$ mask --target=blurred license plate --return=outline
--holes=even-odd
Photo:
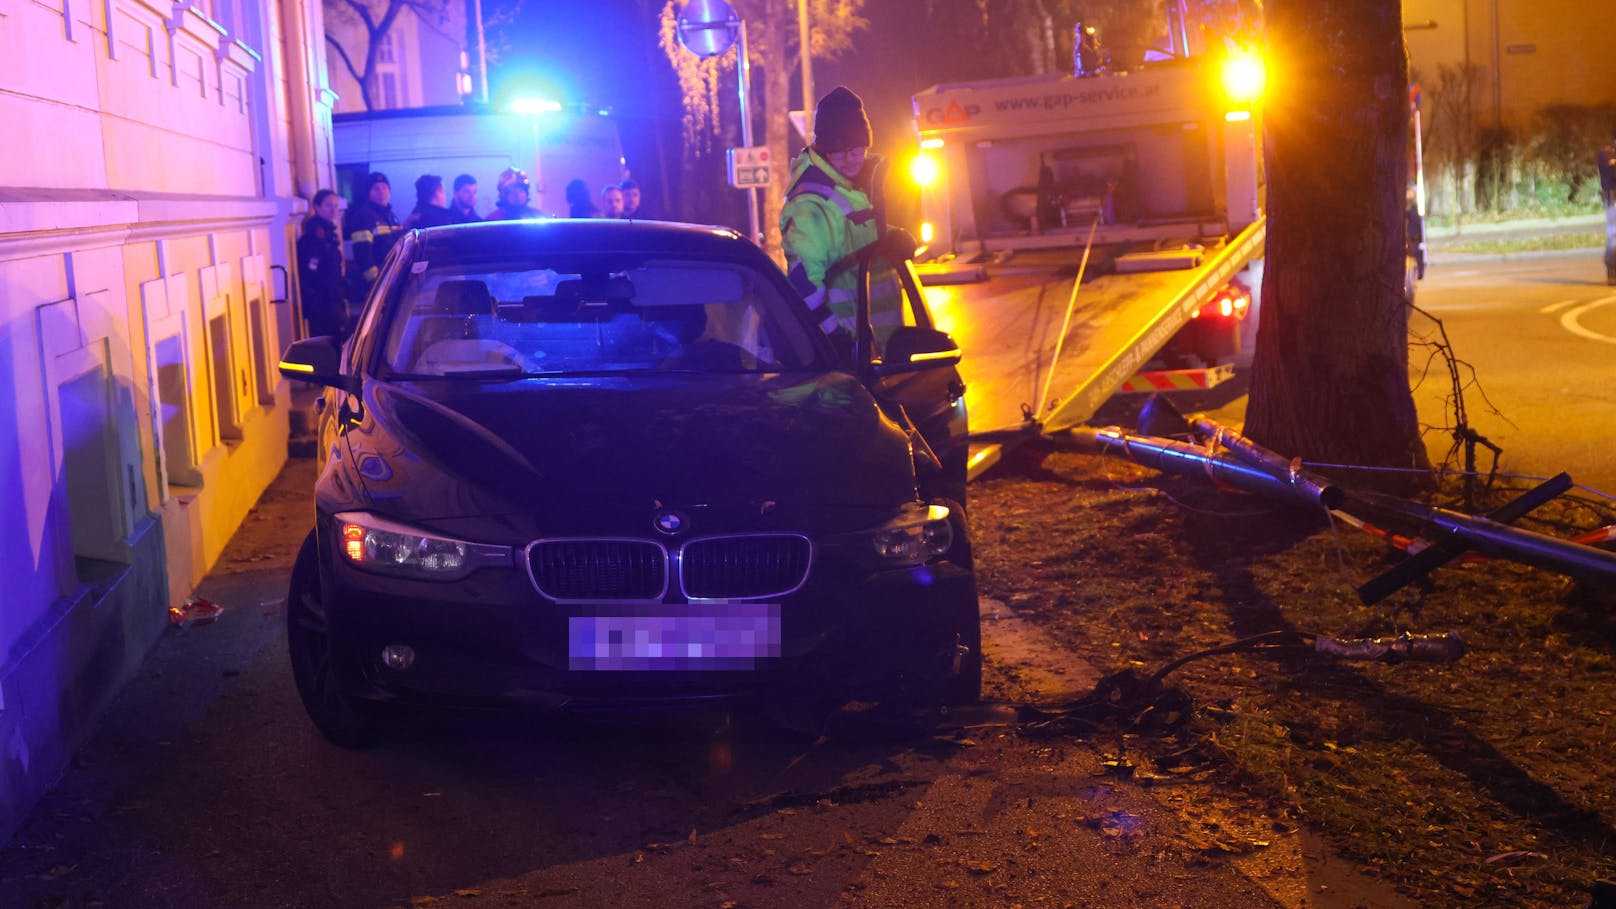
[[[756,668],[758,660],[780,656],[780,608],[778,604],[727,604],[668,607],[658,614],[627,616],[575,616],[569,618],[569,669],[575,671],[670,671],[747,670]]]

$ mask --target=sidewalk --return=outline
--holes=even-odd
[[[1589,214],[1557,219],[1547,218],[1437,226],[1428,224],[1426,230],[1427,262],[1431,264],[1446,264],[1490,261],[1494,262],[1551,256],[1599,254],[1600,245],[1567,249],[1536,250],[1532,249],[1498,252],[1471,252],[1458,249],[1461,245],[1479,242],[1498,242],[1527,241],[1564,235],[1587,234],[1602,234],[1604,230],[1603,214]]]

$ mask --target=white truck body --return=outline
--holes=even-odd
[[[571,179],[582,179],[596,199],[604,185],[622,180],[624,162],[620,136],[614,119],[602,112],[566,109],[524,114],[473,108],[433,108],[334,115],[334,156],[339,174],[339,192],[350,199],[353,180],[375,170],[387,174],[394,193],[394,207],[401,217],[414,206],[413,182],[424,173],[441,176],[449,193],[456,175],[469,173],[479,181],[478,209],[485,214],[498,203],[496,189],[499,173],[512,166],[526,171],[532,187],[531,206],[543,212],[565,216],[568,211],[563,189]]]
[[[937,179],[922,191],[922,239],[930,241],[918,267],[934,312],[969,311],[972,318],[947,326],[968,354],[962,365],[973,426],[995,434],[1021,429],[1055,433],[1082,423],[1174,340],[1195,336],[1199,367],[1152,374],[1158,388],[1204,388],[1228,376],[1247,297],[1230,313],[1217,312],[1231,280],[1262,257],[1264,228],[1257,111],[1226,96],[1220,78],[1221,56],[1197,56],[1148,64],[1131,72],[1080,77],[1045,76],[937,86],[915,95],[914,104],[922,155],[932,155]],[[1205,337],[1221,342],[1226,334],[1234,347],[1207,354]],[[1209,331],[1217,318],[1232,318],[1233,332]]]

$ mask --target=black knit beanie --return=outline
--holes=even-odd
[[[844,86],[838,86],[822,97],[816,106],[813,125],[815,151],[822,155],[872,145],[873,134],[860,97]]]

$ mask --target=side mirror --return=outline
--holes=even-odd
[[[886,342],[882,359],[877,371],[880,376],[958,365],[963,353],[949,335],[936,329],[913,326],[903,326],[894,330]]]
[[[309,338],[295,342],[287,348],[278,365],[279,371],[287,378],[353,391],[351,378],[342,374],[340,363],[341,351],[336,341],[333,337],[322,336]]]

